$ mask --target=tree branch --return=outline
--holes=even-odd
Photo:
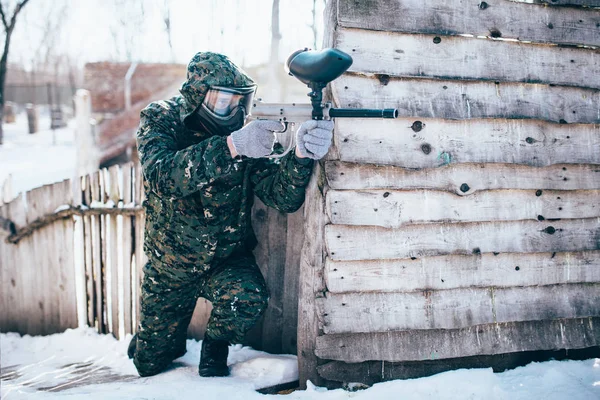
[[[0,14],[2,21],[3,24],[5,28],[5,31],[8,31],[8,25],[6,21],[6,18],[3,7],[0,1]]]

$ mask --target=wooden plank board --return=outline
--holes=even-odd
[[[135,287],[136,298],[134,303],[136,307],[135,318],[135,323],[136,327],[139,326],[140,315],[141,311],[141,285],[143,278],[143,268],[147,261],[143,248],[145,221],[145,214],[141,214],[135,217],[135,237],[134,241],[135,251],[135,274],[136,278]],[[143,177],[141,165],[137,163],[134,168],[134,178],[133,182],[134,192],[134,205],[143,205],[144,195]]]
[[[576,190],[572,191],[554,190],[539,191],[535,190],[492,190],[478,192],[468,196],[458,196],[446,191],[421,190],[343,190],[330,190],[327,194],[327,211],[333,224],[360,226],[380,226],[390,228],[397,228],[410,224],[441,222],[473,222],[496,221],[592,218],[600,216],[600,190]]]
[[[462,196],[469,195],[482,190],[512,189],[531,190],[557,190],[600,189],[600,166],[581,164],[556,164],[544,167],[534,167],[517,164],[499,163],[490,164],[474,163],[451,164],[441,167],[415,170],[395,166],[362,164],[333,161],[324,163],[328,184],[332,189],[349,190],[390,189],[426,189],[443,190]]]
[[[257,334],[255,339],[262,350],[272,353],[281,353],[281,348],[284,289],[284,277],[285,271],[287,216],[279,211],[268,207],[259,199],[255,197],[252,213],[253,226],[257,236],[258,244],[254,251],[257,262],[266,281],[269,292],[269,303],[262,319],[262,325],[254,330]]]
[[[410,259],[355,261],[334,261],[328,258],[325,265],[325,277],[328,291],[332,293],[357,292],[380,292],[434,290],[475,287],[506,287],[540,285],[550,285],[568,283],[600,282],[600,250],[587,252],[543,253],[486,253],[478,255],[453,255]]]
[[[484,6],[480,0],[373,0],[359,2],[339,1],[338,26],[383,31],[447,35],[470,34],[476,36],[498,37],[543,43],[551,43],[596,46],[600,45],[600,35],[597,34],[600,21],[600,12],[596,10],[572,8],[545,7],[540,5],[522,4],[513,1],[499,0],[486,1]]]
[[[317,178],[322,174],[321,166],[317,163],[307,190],[306,199],[304,206],[305,226],[304,225],[305,237],[301,253],[298,315],[297,336],[298,340],[297,344],[299,375],[299,381],[302,389],[306,387],[306,381],[309,380],[319,386],[323,381],[317,373],[318,360],[314,353],[316,338],[319,333],[316,304],[316,297],[321,296],[325,289],[323,274],[325,255],[323,232],[326,222],[325,203],[323,195],[319,187]]]
[[[315,351],[318,357],[326,359],[354,363],[372,360],[380,360],[393,362],[431,360],[541,350],[572,349],[592,347],[600,345],[600,317],[571,319],[556,319],[541,321],[527,321],[480,325],[461,329],[441,329],[325,335],[318,337]]]
[[[83,216],[84,227],[85,265],[86,287],[87,319],[88,326],[92,327],[96,327],[96,297],[94,273],[94,262],[92,229],[92,216]],[[82,176],[84,191],[83,197],[85,201],[83,205],[89,207],[92,201],[92,194],[91,190],[92,180],[91,175]]]
[[[297,348],[298,306],[298,292],[300,277],[300,261],[304,238],[304,205],[299,210],[287,216],[287,228],[286,249],[284,287],[282,329],[282,353],[287,354],[297,354]]]
[[[483,81],[465,81],[444,79],[395,78],[385,74],[370,76],[346,73],[329,85],[332,89],[332,96],[337,107],[362,108],[397,108],[400,117],[413,119],[410,126],[419,118],[467,119],[476,118],[507,118],[540,119],[554,122],[579,123],[600,123],[600,91],[575,87]]]
[[[17,245],[6,243],[3,234],[0,238],[0,275],[2,279],[0,281],[0,296],[3,305],[8,304],[13,305],[12,307],[0,306],[0,331],[5,332],[17,332],[23,334],[27,334],[27,321],[23,319],[24,307],[27,305],[25,295],[29,287],[29,276],[21,267],[23,256],[30,256],[29,252],[22,253],[23,246],[29,246],[26,242],[22,241]],[[17,227],[22,227],[27,224],[26,215],[26,208],[23,192],[14,199],[0,208],[0,215],[13,221]],[[32,239],[26,238],[27,242]],[[31,247],[26,247],[27,251]]]
[[[122,255],[121,255],[123,266],[123,302],[124,324],[125,334],[130,334],[135,332],[135,327],[132,318],[133,305],[132,304],[132,282],[136,282],[132,277],[132,259],[133,253],[132,244],[134,232],[132,224],[133,217],[123,216],[121,220],[122,228],[122,232],[121,236],[122,240]],[[122,177],[122,186],[123,190],[122,194],[123,206],[127,207],[132,204],[132,163],[127,163],[122,165],[121,169]]]
[[[600,315],[600,283],[504,288],[464,288],[445,290],[393,293],[358,293],[338,294],[328,293],[327,297],[316,300],[323,330],[327,334],[369,332],[383,332],[395,330],[432,329],[457,329],[484,324],[521,321],[548,320],[560,318],[580,318]]]
[[[401,77],[422,77],[446,79],[488,80],[493,81],[539,83],[595,88],[600,88],[600,66],[596,61],[598,56],[597,51],[588,49],[527,44],[523,43],[452,36],[441,36],[421,34],[406,34],[390,32],[380,32],[338,27],[336,47],[353,56],[354,62],[348,71],[364,73],[383,74]]]
[[[328,253],[333,260],[364,260],[405,258],[457,254],[502,253],[506,252],[523,253],[597,250],[600,238],[600,218],[551,221],[521,221],[410,225],[400,229],[391,229],[367,226],[358,227],[342,225],[326,225],[325,234]]]
[[[121,339],[121,323],[120,318],[123,307],[122,301],[123,273],[122,265],[119,265],[119,247],[122,242],[118,230],[117,215],[106,216],[107,235],[107,267],[110,271],[110,297],[111,305],[110,309],[112,322],[111,331],[117,339]],[[119,179],[120,167],[117,165],[112,165],[105,173],[105,190],[107,193],[107,198],[115,208],[118,206],[121,197]]]
[[[401,119],[395,120],[337,119],[334,139],[341,161],[402,166],[408,168],[431,168],[456,163],[511,163],[535,166],[545,166],[561,163],[600,164],[600,124],[558,124],[529,120],[487,120],[483,119],[456,121],[431,119],[427,120]],[[420,125],[417,133],[412,127],[415,123]]]

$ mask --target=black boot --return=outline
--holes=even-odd
[[[132,339],[128,347],[128,349],[127,353],[129,358],[132,360],[135,354],[136,348],[137,332],[132,338]],[[174,360],[185,355],[186,351],[186,344],[184,340],[183,345],[184,346],[182,346],[176,350],[175,350],[171,356],[172,360]]]
[[[127,353],[129,358],[129,359],[133,359],[135,352],[136,348],[137,334],[136,332],[132,338],[128,347]]]
[[[201,354],[201,358],[199,366],[199,376],[208,377],[229,376],[229,369],[227,365],[228,350],[229,342],[222,340],[215,340],[205,337],[202,344]]]

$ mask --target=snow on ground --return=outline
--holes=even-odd
[[[89,328],[79,328],[50,336],[21,336],[14,333],[0,334],[1,362],[1,399],[84,399],[88,400],[145,399],[185,400],[190,399],[241,399],[248,400],[265,397],[254,389],[296,380],[298,376],[296,356],[287,355],[271,355],[238,345],[231,346],[228,362],[233,376],[224,378],[202,378],[196,374],[201,342],[188,339],[186,355],[176,360],[168,370],[154,377],[140,378],[125,352],[130,338],[120,341],[109,335],[101,335]],[[583,361],[555,361],[536,363],[502,373],[493,373],[491,369],[456,370],[424,378],[381,383],[362,391],[327,390],[310,384],[307,391],[295,391],[285,397],[291,399],[315,399],[330,400],[353,399],[462,399],[511,400],[556,399],[583,400],[600,399],[600,358]]]
[[[50,118],[47,110],[41,110],[39,122],[39,132],[29,135],[27,119],[25,112],[19,112],[15,123],[3,124],[4,134],[4,143],[0,147],[0,190],[8,177],[12,174],[12,187],[13,195],[47,184],[57,182],[74,177],[76,166],[76,148],[74,144],[74,118],[69,122],[68,127],[57,129],[53,132],[50,128]]]

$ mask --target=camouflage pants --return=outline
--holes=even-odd
[[[218,340],[226,340],[233,343],[240,343],[247,332],[257,321],[266,309],[268,301],[268,291],[263,277],[252,255],[233,256],[205,272],[193,267],[182,269],[178,269],[168,265],[149,262],[144,268],[144,276],[141,293],[141,314],[134,357],[134,363],[140,376],[148,376],[156,374],[165,369],[172,361],[185,353],[187,330],[198,298],[202,297],[212,302],[213,308],[207,327],[205,336]]]

